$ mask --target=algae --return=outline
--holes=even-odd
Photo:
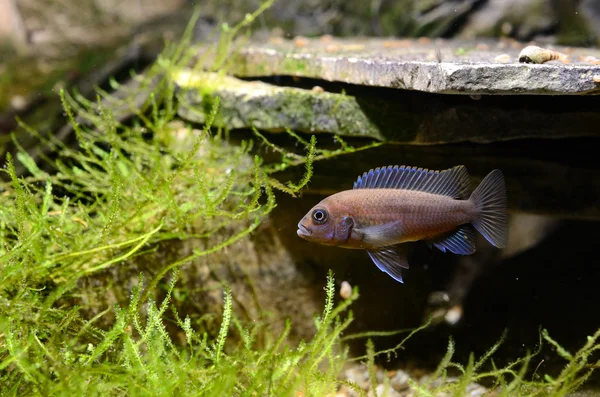
[[[176,72],[174,77],[181,91],[179,102],[178,115],[188,121],[203,124],[214,100],[218,98],[221,105],[219,116],[215,123],[216,126],[231,129],[241,129],[251,127],[274,132],[279,132],[289,129],[294,131],[315,133],[328,132],[336,135],[365,137],[377,139],[382,139],[379,129],[361,109],[357,98],[349,95],[286,87],[279,87],[261,82],[246,82],[233,77],[210,73],[201,73],[183,69]]]

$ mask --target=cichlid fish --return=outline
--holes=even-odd
[[[448,251],[462,256],[475,253],[475,232],[473,227],[495,246],[501,248],[506,247],[508,235],[506,204],[506,189],[503,175],[500,170],[492,170],[469,197],[470,181],[466,167],[461,165],[442,171],[436,171],[414,167],[400,166],[380,167],[365,173],[356,180],[352,190],[343,191],[327,197],[309,211],[298,224],[298,236],[306,240],[325,245],[354,249],[365,249],[379,269],[387,273],[397,281],[403,282],[403,271],[409,267],[406,256],[395,249],[398,244],[423,240],[444,252]]]

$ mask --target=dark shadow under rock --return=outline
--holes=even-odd
[[[424,146],[387,144],[379,147],[317,162],[314,166],[314,176],[304,194],[327,195],[350,188],[358,176],[372,168],[391,165],[407,165],[439,170],[462,164],[466,166],[475,186],[491,171],[497,168],[502,171],[506,180],[509,212],[546,215],[556,218],[577,218],[600,219],[600,187],[597,176],[599,170],[595,152],[597,145],[597,139],[572,139],[568,140],[526,140],[485,145],[479,144],[464,144]],[[293,167],[277,175],[282,180],[299,180],[304,172],[303,167]],[[287,136],[269,137],[280,145],[294,150],[293,143]],[[332,147],[332,142],[324,137],[317,141],[320,148]],[[366,141],[352,141],[353,146],[360,147]]]

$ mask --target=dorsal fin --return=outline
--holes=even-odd
[[[470,182],[466,167],[461,165],[449,169],[438,171],[414,167],[404,166],[397,166],[379,167],[364,173],[360,176],[354,184],[353,189],[399,189],[420,191],[435,194],[449,196],[458,199],[465,199],[469,197],[470,187]]]

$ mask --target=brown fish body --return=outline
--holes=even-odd
[[[392,189],[363,189],[342,191],[327,198],[321,203],[328,207],[330,212],[339,210],[345,211],[353,218],[355,227],[359,228],[388,224],[396,222],[397,235],[395,240],[395,244],[431,239],[456,229],[457,226],[471,222],[476,215],[476,210],[472,202],[468,200],[457,200],[447,196],[431,194],[426,192]],[[339,247],[367,249],[375,248],[357,237],[341,243]]]
[[[414,167],[390,166],[375,169],[365,173],[357,179],[352,190],[343,191],[327,197],[311,209],[298,223],[298,236],[306,240],[320,244],[345,248],[366,250],[374,263],[382,270],[398,281],[403,282],[403,271],[409,267],[406,258],[394,248],[400,244],[423,240],[442,251],[462,255],[469,255],[475,252],[475,230],[479,231],[490,243],[500,248],[506,246],[507,234],[506,194],[503,175],[499,170],[491,171],[470,195],[470,182],[465,166],[458,166],[442,171],[435,171]]]

